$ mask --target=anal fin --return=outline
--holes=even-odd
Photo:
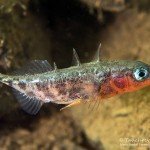
[[[61,111],[67,108],[80,104],[82,102],[81,99],[78,99],[73,102],[60,109],[60,111]]]
[[[37,114],[43,104],[43,103],[42,101],[35,98],[31,98],[26,95],[25,94],[20,92],[17,90],[13,89],[15,95],[21,106],[23,110],[30,114],[35,115]]]

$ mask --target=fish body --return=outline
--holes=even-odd
[[[16,96],[24,110],[31,114],[36,114],[39,110],[43,103],[51,102],[58,104],[65,104],[69,105],[74,104],[79,100],[81,102],[95,100],[99,100],[114,96],[116,95],[134,91],[144,87],[150,85],[150,66],[142,62],[138,61],[128,61],[124,60],[114,61],[97,61],[80,65],[75,66],[63,69],[53,69],[46,60],[44,61],[39,60],[37,61],[33,61],[14,75],[6,75],[0,74],[0,81],[5,84],[12,87]]]

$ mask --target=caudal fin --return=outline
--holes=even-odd
[[[0,86],[1,88],[4,82],[2,81],[5,79],[5,75],[4,75],[0,73]]]
[[[0,73],[0,83],[4,77],[4,75]]]

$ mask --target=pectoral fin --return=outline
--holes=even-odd
[[[14,89],[13,88],[14,93],[20,104],[23,110],[30,114],[36,115],[40,109],[43,104],[43,103],[42,101],[35,98],[31,98],[26,95],[25,94],[18,91]]]

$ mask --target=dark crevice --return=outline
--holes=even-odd
[[[91,150],[104,150],[103,144],[99,142],[95,143],[97,142],[92,143],[87,137],[85,133],[86,132],[81,132],[80,135],[82,140],[80,144],[80,146],[88,150],[88,149]]]
[[[97,46],[99,42],[97,36],[97,32],[98,34],[100,30],[102,25],[101,24],[97,19],[97,17],[96,13],[92,14],[89,13],[89,8],[84,4],[77,0],[66,0],[62,1],[62,0],[55,1],[55,0],[51,1],[47,0],[32,0],[29,5],[29,11],[43,21],[44,19],[45,24],[45,28],[51,29],[51,33],[50,38],[52,42],[50,55],[52,56],[52,61],[56,62],[59,68],[68,67],[70,66],[72,59],[72,48],[76,48],[80,56],[82,62],[84,62],[85,56],[84,51],[91,53],[91,49],[92,51]],[[87,41],[91,41],[91,43],[87,43]],[[82,46],[85,45],[86,47]],[[61,57],[62,59],[59,58]]]
[[[36,15],[43,17],[47,20],[48,26],[49,27],[53,29],[54,27],[54,29],[58,26],[57,23],[63,22],[67,24],[68,23],[74,20],[74,21],[82,23],[87,24],[87,26],[96,24],[98,23],[97,20],[96,16],[94,16],[90,14],[89,13],[88,7],[87,7],[79,1],[77,0],[67,0],[61,1],[63,0],[54,1],[56,0],[51,1],[47,0],[32,0],[29,6],[30,11]],[[63,25],[62,23],[61,25]]]

